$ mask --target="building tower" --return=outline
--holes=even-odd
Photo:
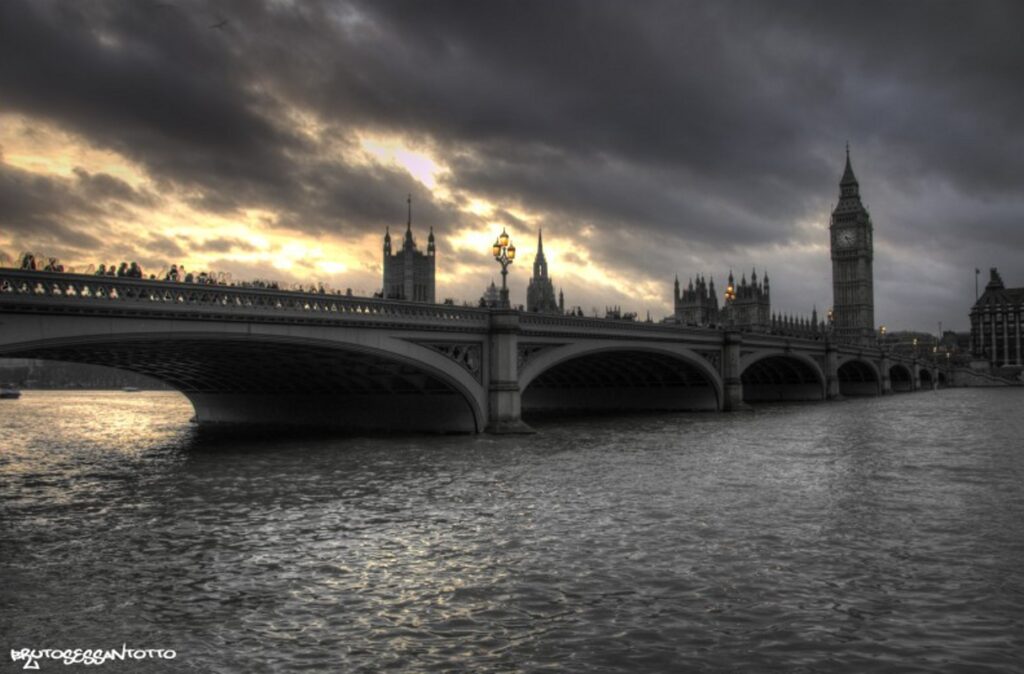
[[[769,332],[771,328],[771,316],[770,285],[767,272],[763,273],[763,281],[758,282],[757,269],[753,269],[749,284],[744,273],[737,285],[730,270],[726,295],[726,300],[721,312],[723,322],[733,328],[745,332]]]
[[[674,316],[681,324],[707,327],[715,325],[719,322],[719,308],[713,278],[708,282],[703,276],[697,275],[696,280],[690,279],[686,288],[681,290],[677,275],[674,286]]]
[[[432,227],[429,234],[427,250],[425,254],[418,250],[411,230],[411,195],[407,198],[408,208],[407,227],[401,250],[393,253],[389,228],[386,229],[383,251],[383,297],[387,299],[397,299],[431,303],[435,303],[435,241]]]
[[[559,305],[556,301],[552,282],[548,275],[548,269],[546,260],[543,250],[542,232],[539,230],[538,237],[537,253],[534,260],[532,277],[529,281],[527,292],[527,311],[545,313],[561,313]]]
[[[859,192],[859,184],[852,170],[847,143],[845,169],[840,182],[840,199],[831,216],[830,228],[833,275],[833,297],[834,335],[838,341],[866,344],[874,342],[873,249],[873,228],[869,213],[862,203]]]

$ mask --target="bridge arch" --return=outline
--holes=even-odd
[[[889,372],[890,384],[893,393],[913,391],[914,387],[913,375],[911,371],[907,366],[900,363],[896,363],[890,366]]]
[[[545,347],[526,362],[520,371],[519,382],[524,413],[549,411],[604,410],[720,410],[722,397],[722,381],[716,369],[707,359],[687,348],[670,343],[627,346],[608,341],[596,340]]]
[[[486,400],[482,385],[470,371],[433,349],[400,339],[368,339],[357,331],[346,340],[341,331],[334,331],[331,338],[296,336],[270,326],[261,334],[259,325],[252,325],[245,336],[233,331],[173,332],[136,332],[116,335],[72,335],[3,345],[0,355],[36,358],[103,365],[132,371],[160,380],[184,394],[193,405],[199,424],[230,424],[327,426],[358,430],[420,430],[480,432],[487,423]]]
[[[740,367],[744,402],[825,400],[826,392],[826,380],[820,365],[812,358],[806,355],[793,352],[777,351],[768,351],[750,354],[741,359]]]
[[[920,384],[920,388],[923,390],[928,390],[932,389],[934,385],[933,376],[931,371],[928,367],[918,366],[918,377]]]
[[[869,360],[858,358],[852,358],[840,363],[837,372],[840,394],[844,396],[872,396],[879,395],[881,391],[881,378],[877,366]]]

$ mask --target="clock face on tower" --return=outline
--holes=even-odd
[[[856,232],[851,229],[841,229],[836,234],[836,248],[844,248],[842,249],[853,247],[856,243],[857,237]]]

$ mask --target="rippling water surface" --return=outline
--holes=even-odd
[[[91,667],[90,671],[731,671],[1021,671],[1024,634],[1024,390],[974,389],[757,409],[754,413],[646,416],[538,422],[539,434],[527,437],[408,437],[337,439],[214,439],[196,435],[187,401],[173,393],[26,393],[19,401],[0,401],[0,630],[5,668],[10,648],[133,646],[176,649],[177,660]],[[58,662],[43,662],[42,670],[70,671]]]

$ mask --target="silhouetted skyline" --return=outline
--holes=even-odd
[[[548,266],[574,304],[671,314],[673,277],[727,272],[770,271],[775,309],[798,314],[832,304],[827,220],[838,195],[846,141],[875,227],[875,320],[894,329],[966,328],[974,293],[973,269],[999,266],[1013,284],[1024,247],[1018,181],[1024,170],[1019,77],[1024,58],[1016,32],[1024,11],[1017,3],[859,3],[849,6],[814,3],[432,3],[124,2],[66,3],[12,1],[0,5],[0,245],[9,256],[30,249],[74,265],[136,259],[148,269],[172,262],[252,276],[379,290],[383,227],[404,225],[407,193],[412,193],[414,227],[437,231],[437,296],[475,301],[499,271],[488,252],[495,233],[506,225],[521,251],[509,277],[513,303],[524,303],[538,228],[543,228]]]

